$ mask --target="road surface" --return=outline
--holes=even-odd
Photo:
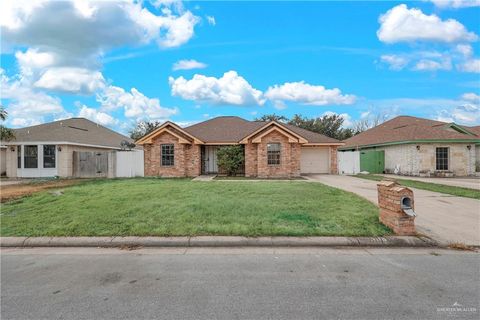
[[[2,249],[1,270],[1,319],[271,319],[479,319],[479,253],[434,249],[361,249],[293,248],[276,249],[270,248],[198,248],[142,249],[130,251],[115,249],[85,248],[39,248],[35,249]]]

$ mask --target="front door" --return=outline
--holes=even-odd
[[[214,174],[218,173],[217,155],[217,151],[218,147],[216,146],[205,146],[204,157],[204,165],[203,163],[204,169],[204,173],[207,174]]]

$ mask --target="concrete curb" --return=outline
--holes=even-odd
[[[256,237],[224,236],[199,236],[197,237],[0,237],[0,247],[116,247],[129,246],[152,247],[426,247],[443,246],[427,237],[403,236],[373,237]]]

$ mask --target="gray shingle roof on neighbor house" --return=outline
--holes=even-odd
[[[76,144],[102,146],[112,148],[119,148],[122,141],[134,142],[133,140],[112,130],[102,126],[85,118],[72,118],[68,119],[42,124],[18,129],[14,129],[15,139],[7,143],[14,144],[20,142],[63,142]]]
[[[464,141],[474,143],[480,142],[480,133],[477,127],[460,126],[455,124],[433,120],[409,116],[398,116],[377,126],[352,137],[344,141],[346,144],[339,149],[347,149],[386,144],[397,143],[421,141]],[[461,132],[462,127],[467,132]]]
[[[267,124],[269,122],[257,121],[249,121],[236,116],[221,116],[184,128],[185,131],[206,143],[237,143],[244,138]],[[321,134],[313,132],[291,125],[279,122],[279,124],[308,140],[309,143],[338,143],[339,141]]]

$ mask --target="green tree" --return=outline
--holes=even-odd
[[[234,145],[230,146],[226,146],[222,147],[217,150],[217,160],[218,166],[222,169],[226,171],[227,175],[232,176],[236,175],[242,165],[244,161],[244,154],[243,149],[241,145]]]
[[[267,114],[255,119],[255,121],[262,121],[266,122],[273,121],[284,122],[288,122],[288,118],[282,115],[277,115],[274,113],[272,114]]]
[[[300,115],[296,114],[288,123],[302,128],[311,131],[315,132],[337,139],[342,140],[347,139],[355,134],[352,129],[347,129],[343,128],[344,118],[340,115],[333,114],[315,118],[307,118]]]
[[[135,124],[134,128],[129,131],[130,137],[131,138],[135,140],[137,140],[149,133],[153,131],[159,126],[162,124],[160,121],[140,121]]]
[[[5,141],[9,141],[15,138],[15,137],[14,133],[12,129],[8,128],[2,124],[0,126],[0,140]],[[0,119],[1,121],[5,121],[6,120],[8,116],[8,112],[5,110],[3,106],[0,106]]]

